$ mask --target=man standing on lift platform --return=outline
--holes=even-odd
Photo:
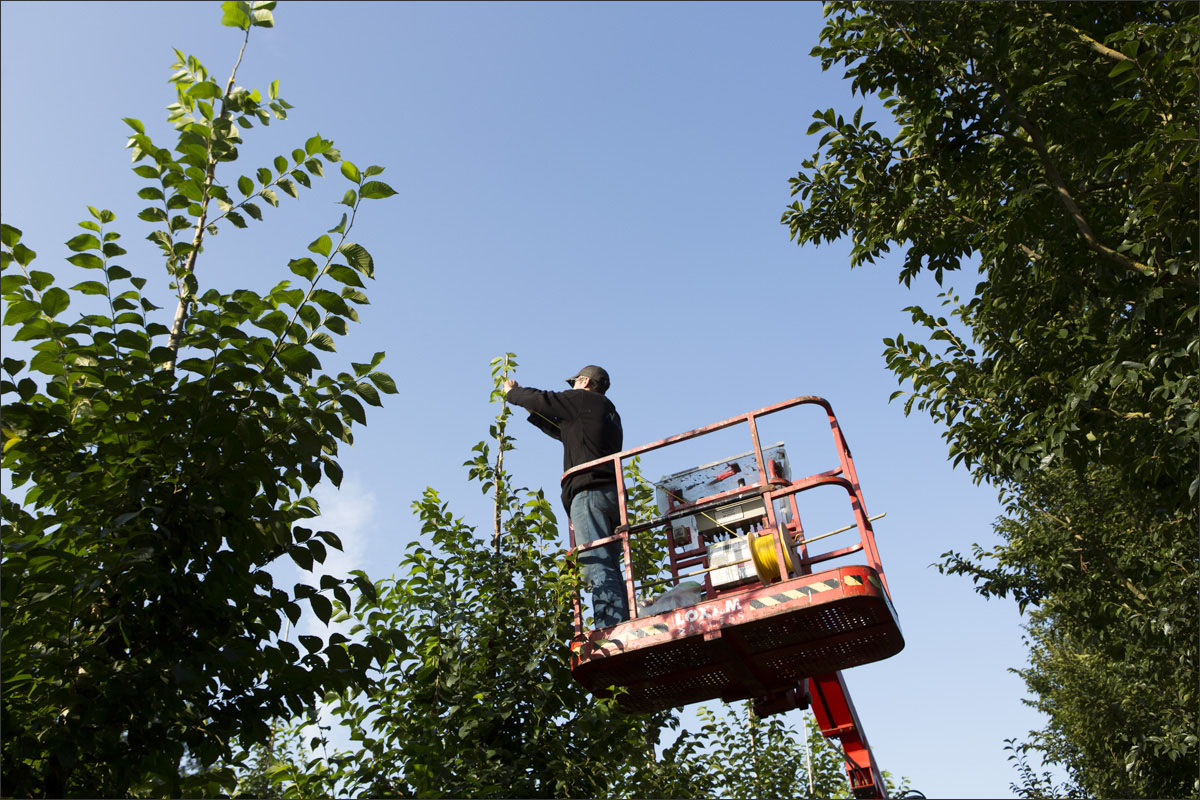
[[[622,449],[623,435],[620,417],[614,405],[605,395],[610,385],[608,373],[601,367],[589,365],[567,380],[572,389],[560,392],[521,387],[514,379],[507,380],[503,387],[509,401],[530,411],[529,421],[548,435],[561,441],[564,448],[564,472],[578,465],[618,452]],[[570,517],[577,547],[612,535],[620,520],[615,471],[610,463],[571,476],[562,486],[562,501]],[[628,603],[621,571],[621,548],[616,542],[582,552],[578,559],[584,584],[592,593],[595,623],[599,627],[609,627],[629,619]]]

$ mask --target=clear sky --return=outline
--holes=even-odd
[[[1014,778],[1003,743],[1041,725],[1011,668],[1025,664],[1016,606],[977,597],[966,579],[940,576],[930,565],[948,550],[991,543],[997,495],[948,463],[939,427],[887,400],[897,383],[883,365],[881,338],[910,331],[907,305],[935,306],[939,287],[929,278],[909,291],[897,285],[897,257],[851,272],[845,244],[797,248],[779,222],[793,176],[817,145],[806,133],[813,111],[829,107],[886,120],[878,101],[852,97],[849,85],[809,56],[823,22],[818,3],[340,3],[280,3],[274,30],[255,29],[237,82],[262,89],[278,77],[281,95],[295,106],[288,122],[250,131],[235,174],[247,174],[319,131],[360,167],[381,164],[397,196],[366,205],[352,236],[373,253],[377,273],[361,323],[339,342],[339,358],[363,360],[379,349],[399,387],[342,454],[343,488],[319,487],[326,523],[347,542],[347,551],[328,566],[386,577],[417,530],[409,506],[429,484],[459,513],[490,535],[490,506],[461,466],[491,423],[489,359],[513,350],[521,384],[558,389],[584,363],[608,368],[630,447],[801,395],[818,394],[831,400],[852,447],[870,513],[888,512],[875,531],[908,647],[890,660],[848,671],[846,678],[879,764],[931,797],[1007,797]],[[164,117],[173,47],[197,56],[223,86],[236,56],[241,33],[220,26],[216,3],[2,3],[2,206],[4,222],[22,229],[43,270],[73,269],[61,261],[88,204],[116,211],[128,267],[159,282],[165,323],[172,304],[135,195],[143,182],[130,172],[123,116],[141,119],[161,146],[174,141]],[[200,261],[199,285],[264,290],[290,276],[285,263],[339,219],[345,182],[334,169],[298,202],[284,196],[267,223],[213,239]],[[562,452],[517,416],[518,450],[506,461],[520,482],[556,496]],[[712,451],[693,460],[698,464],[733,454]]]

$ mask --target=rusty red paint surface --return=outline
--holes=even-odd
[[[729,594],[687,608],[677,609],[578,636],[572,643],[574,677],[589,690],[604,697],[615,687],[623,689],[618,704],[631,711],[649,711],[717,698],[731,700],[762,696],[792,687],[807,678],[886,658],[903,649],[904,642],[894,610],[875,571],[866,565],[849,566]]]

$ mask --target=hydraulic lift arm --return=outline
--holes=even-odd
[[[874,758],[841,672],[838,672],[808,678],[808,688],[811,695],[811,706],[822,734],[827,738],[839,737],[846,762],[846,767],[853,795],[857,798],[888,798],[882,774]]]

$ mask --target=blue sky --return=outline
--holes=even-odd
[[[352,235],[375,256],[371,301],[330,366],[383,350],[400,391],[375,410],[341,460],[347,474],[341,491],[318,489],[328,526],[342,534],[348,550],[326,566],[386,576],[416,532],[409,506],[429,484],[460,514],[489,532],[490,506],[461,467],[491,421],[489,359],[515,351],[521,384],[554,389],[583,364],[604,364],[632,447],[796,396],[811,393],[829,398],[849,438],[870,513],[888,512],[875,531],[908,646],[894,658],[846,673],[858,711],[879,763],[931,797],[1009,797],[1005,742],[1043,724],[1022,702],[1023,685],[1008,669],[1025,664],[1019,617],[1013,604],[979,599],[965,579],[942,577],[930,566],[944,551],[991,543],[997,497],[948,463],[939,427],[886,401],[897,385],[882,363],[882,338],[911,330],[905,305],[935,306],[940,288],[929,278],[906,290],[897,284],[898,257],[851,272],[844,243],[798,249],[779,222],[793,176],[817,143],[805,134],[814,110],[830,107],[887,121],[877,100],[852,97],[849,85],[809,56],[822,24],[817,3],[280,3],[275,30],[255,29],[238,75],[240,85],[264,88],[278,77],[281,95],[295,106],[288,121],[248,132],[235,175],[252,171],[319,131],[360,167],[378,163],[398,195],[366,206]],[[41,268],[59,270],[88,204],[116,211],[130,270],[159,281],[165,322],[170,299],[139,211],[121,117],[140,118],[161,145],[173,141],[163,120],[174,47],[197,56],[223,85],[236,56],[241,35],[219,25],[219,3],[4,3],[2,7],[2,204],[4,221],[21,229]],[[265,289],[290,276],[285,263],[339,219],[344,180],[335,171],[247,232],[227,232],[209,242],[198,269],[201,287]],[[558,495],[559,446],[516,417],[517,451],[506,461],[521,483]],[[695,464],[732,455],[711,451]],[[668,473],[693,464],[663,464]]]

